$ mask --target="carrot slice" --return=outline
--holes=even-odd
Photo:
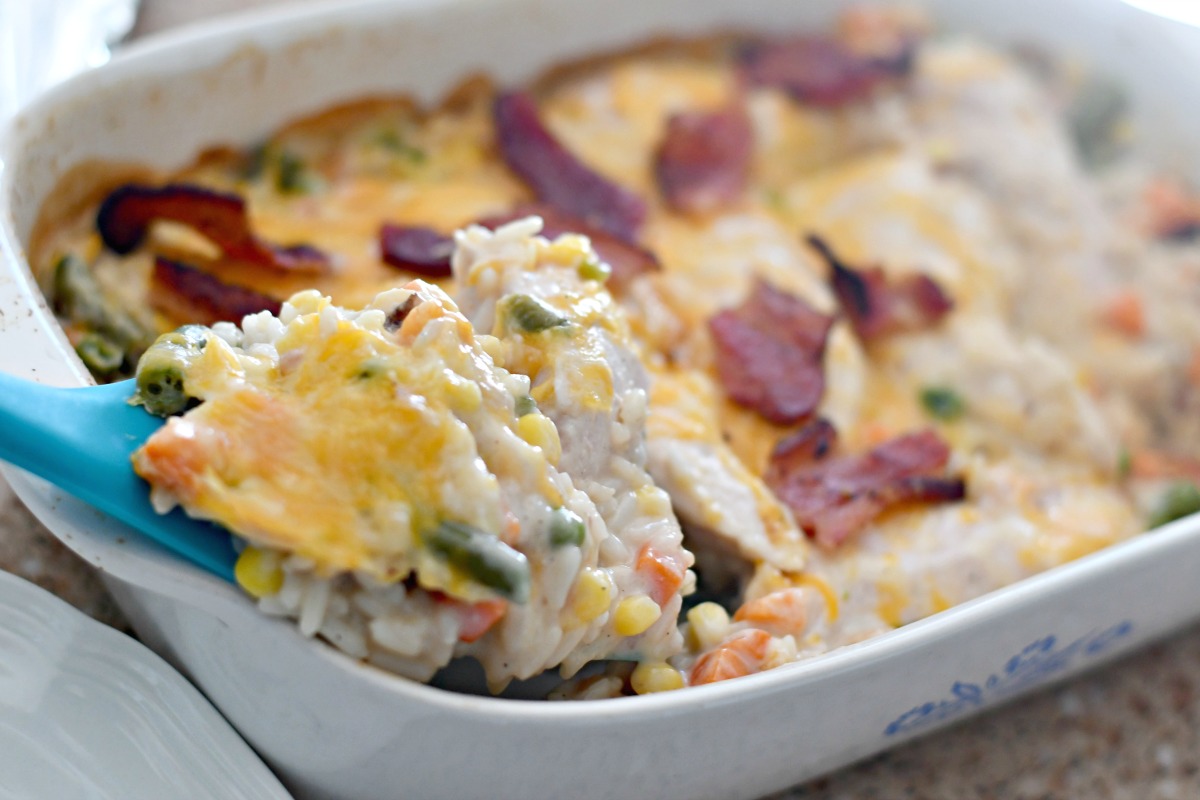
[[[458,638],[461,642],[470,643],[479,639],[501,619],[507,611],[508,601],[500,599],[482,601],[472,604],[456,603],[461,621]]]
[[[1200,460],[1190,457],[1147,448],[1133,452],[1130,459],[1130,472],[1134,477],[1149,479],[1189,479],[1200,483]]]
[[[699,658],[691,670],[689,678],[691,685],[700,685],[744,676],[760,671],[765,660],[772,637],[765,631],[757,629],[748,629],[735,634],[720,645]]]
[[[807,604],[807,591],[801,588],[786,588],[744,603],[734,614],[733,621],[742,621],[777,636],[800,633],[808,623]]]
[[[659,606],[663,606],[678,590],[682,583],[687,568],[676,554],[660,552],[648,543],[640,549],[635,565],[635,570],[647,583],[647,593]]]

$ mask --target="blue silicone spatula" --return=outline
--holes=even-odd
[[[149,486],[133,471],[130,456],[164,421],[127,402],[136,389],[134,379],[106,385],[80,388],[53,388],[0,373],[0,458],[40,477],[150,537],[154,541],[220,577],[232,581],[235,556],[228,532],[210,523],[190,518],[178,508],[166,515],[157,514],[149,501]]]

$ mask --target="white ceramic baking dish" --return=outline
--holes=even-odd
[[[142,638],[187,673],[300,797],[475,797],[751,797],[785,787],[1124,652],[1200,616],[1200,519],[1189,519],[862,644],[760,675],[675,693],[582,704],[535,703],[452,694],[374,671],[299,635],[293,625],[264,618],[231,586],[184,564],[113,522],[37,480],[9,470],[15,490],[58,537],[99,569]],[[109,65],[60,87],[14,121],[0,147],[0,369],[45,383],[78,386],[88,379],[32,282],[22,251],[39,209],[64,171],[89,159],[181,166],[206,144],[251,142],[282,123],[340,100],[403,91],[432,101],[470,73],[484,71],[503,83],[523,81],[558,61],[667,34],[689,35],[734,28],[777,31],[828,26],[837,4],[788,0],[554,0],[413,0],[271,11],[206,25],[141,44]],[[1003,3],[942,0],[927,3],[942,26],[1002,41],[1037,41],[1104,67],[1133,91],[1138,118],[1160,157],[1195,166],[1186,135],[1200,127],[1200,35],[1111,0],[1009,0]]]

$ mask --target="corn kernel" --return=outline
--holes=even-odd
[[[530,413],[519,418],[516,423],[516,430],[519,436],[528,443],[541,449],[549,462],[556,466],[561,456],[561,446],[557,430],[552,421],[542,413]]]
[[[593,256],[589,241],[580,235],[567,233],[559,236],[545,248],[541,254],[544,260],[559,264],[568,265],[582,261]]]
[[[530,389],[530,396],[538,406],[547,406],[552,404],[556,396],[553,381],[546,381]]]
[[[715,602],[704,602],[696,605],[687,612],[688,632],[691,648],[696,651],[706,651],[725,639],[729,631],[730,618],[726,610]]]
[[[681,673],[670,665],[663,662],[644,662],[638,664],[631,676],[631,686],[638,695],[679,689],[684,686],[684,681]]]
[[[446,396],[449,403],[454,410],[461,412],[471,412],[479,409],[482,404],[482,395],[479,386],[476,382],[467,380],[453,380],[446,385]]]
[[[277,593],[282,586],[284,578],[278,554],[253,547],[247,547],[239,556],[234,567],[235,579],[240,586],[253,597],[259,598]]]
[[[661,615],[661,608],[648,595],[638,594],[621,600],[616,609],[614,619],[614,629],[620,636],[633,636],[641,634],[653,625]]]
[[[664,516],[671,513],[671,507],[669,497],[666,492],[649,482],[638,490],[636,496],[639,512],[651,516]]]
[[[575,396],[580,398],[580,404],[587,410],[608,412],[612,407],[614,395],[611,367],[607,363],[599,361],[593,361],[582,364],[578,370],[578,378],[573,388]]]
[[[580,262],[577,268],[579,276],[584,280],[592,280],[602,283],[608,280],[612,273],[612,269],[610,265],[593,256],[589,256]]]
[[[573,591],[572,612],[580,624],[590,623],[608,610],[615,592],[615,586],[607,571],[595,569],[585,569],[577,580]]]
[[[477,339],[480,346],[493,360],[499,366],[503,367],[507,364],[507,360],[509,356],[509,348],[506,342],[494,336],[483,334],[478,334]]]

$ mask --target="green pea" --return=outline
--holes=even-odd
[[[514,405],[514,412],[517,417],[521,417],[534,412],[538,410],[537,404],[530,395],[526,395],[521,397],[516,398]]]
[[[944,421],[952,421],[961,417],[966,412],[966,405],[961,396],[955,390],[945,387],[928,387],[921,390],[920,395],[920,402],[928,414],[937,419]]]
[[[573,546],[579,547],[584,543],[586,536],[586,529],[583,520],[575,513],[563,506],[552,510],[549,528],[549,537],[552,547]]]

